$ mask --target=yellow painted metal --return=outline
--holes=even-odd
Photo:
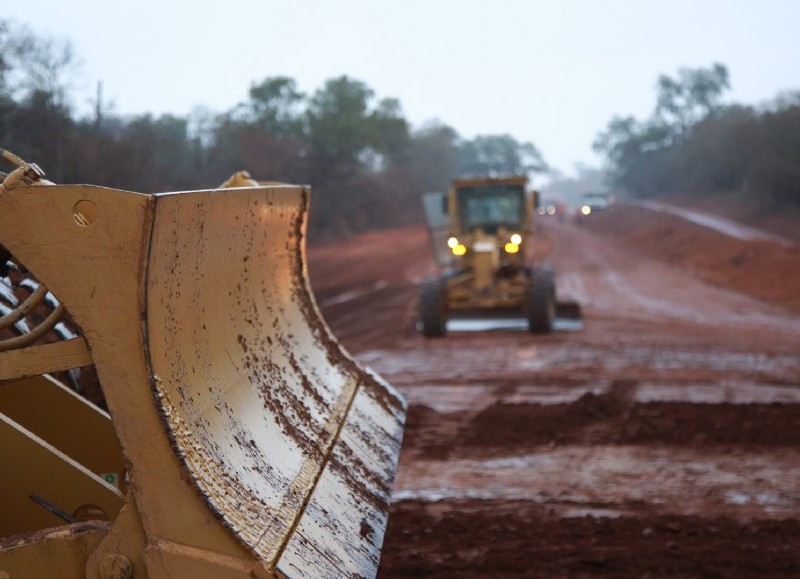
[[[82,579],[86,578],[85,562],[86,558],[106,536],[111,526],[108,522],[93,521],[82,523],[77,523],[4,539],[0,539],[0,579],[37,579],[41,578]],[[132,576],[138,578],[140,574]]]
[[[488,247],[492,247],[490,251],[475,251],[472,257],[472,266],[475,274],[474,281],[474,286],[477,291],[480,292],[490,289],[494,281],[494,275],[499,266],[498,253],[494,243],[490,242]]]
[[[118,490],[57,449],[4,415],[0,413],[0,453],[3,463],[0,473],[0,513],[0,537],[10,536],[56,526],[79,519],[88,514],[95,518],[114,520],[122,505],[123,497]]]
[[[49,376],[35,376],[30,378],[12,381],[0,382],[0,412],[109,483],[125,491],[125,468],[110,416]]]
[[[528,236],[531,232],[536,192],[528,188],[528,178],[524,176],[484,177],[453,180],[447,194],[447,209],[451,232],[466,244],[466,253],[456,257],[457,269],[467,273],[458,277],[451,277],[446,282],[445,300],[447,311],[505,308],[522,308],[525,303],[529,281],[525,271]],[[519,186],[524,192],[524,205],[519,222],[512,231],[502,227],[495,233],[490,234],[479,228],[466,232],[459,210],[457,191],[462,188],[482,187],[489,185],[500,185]],[[501,267],[500,251],[510,239],[513,233],[520,237],[516,253],[504,255],[504,260],[514,270],[513,274],[498,281],[498,273]]]
[[[68,340],[38,345],[7,351],[2,354],[3,364],[0,368],[0,381],[51,373],[91,365],[92,359],[85,341],[81,337]]]
[[[42,301],[46,295],[47,291],[46,287],[39,285],[27,299],[10,313],[0,318],[0,329],[5,329],[23,318],[36,308]]]
[[[359,367],[338,344],[319,315],[307,282],[304,239],[309,192],[296,186],[264,186],[156,195],[144,195],[89,186],[19,187],[0,193],[0,241],[54,293],[83,331],[128,465],[131,484],[122,513],[103,539],[84,557],[88,577],[100,577],[104,568],[124,557],[138,576],[163,577],[371,576],[376,573],[405,412],[405,401],[377,376]],[[4,551],[0,550],[0,570],[4,570]]]

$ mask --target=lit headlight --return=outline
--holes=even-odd
[[[588,216],[591,212],[592,211],[590,206],[586,205],[583,205],[581,208],[581,213]]]
[[[522,237],[519,233],[515,233],[511,235],[510,240],[511,243],[518,246],[521,245],[522,241]]]
[[[505,244],[504,248],[506,252],[507,253],[511,254],[515,254],[519,252],[519,245],[512,242],[509,242]]]
[[[457,256],[461,256],[465,254],[467,250],[466,246],[457,243],[454,247],[451,248],[453,254]]]
[[[448,247],[452,249],[456,247],[459,243],[457,238],[453,236],[452,236],[448,239],[447,243]]]

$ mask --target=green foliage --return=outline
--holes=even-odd
[[[373,132],[372,147],[382,155],[387,156],[391,162],[401,164],[407,161],[411,142],[410,137],[410,127],[408,121],[404,118],[400,102],[396,99],[387,98],[381,100],[371,114],[369,121]]]
[[[328,80],[323,88],[318,90],[312,97],[307,110],[308,134],[313,162],[320,170],[321,176],[327,176],[332,171],[342,168],[352,170],[359,166],[359,154],[372,145],[374,138],[374,128],[368,120],[371,116],[370,103],[375,93],[362,82],[343,76],[336,79]]]
[[[305,95],[298,91],[295,80],[282,76],[264,79],[261,83],[252,85],[249,91],[250,101],[244,105],[247,111],[246,122],[257,127],[265,133],[275,137],[290,136],[298,137],[302,135],[304,129],[300,113],[304,101]]]
[[[659,77],[657,85],[657,102],[655,114],[666,127],[670,127],[677,137],[684,137],[691,126],[719,109],[722,95],[730,86],[728,69],[723,65],[716,63],[707,69],[691,69],[681,68],[676,79],[663,75]]]
[[[15,94],[24,101],[39,100],[45,95],[57,107],[68,108],[72,80],[76,76],[79,65],[71,43],[67,40],[38,36],[25,26],[14,25],[13,27],[8,23],[0,23],[0,47],[3,55],[0,64],[0,88]]]
[[[707,69],[681,69],[677,78],[658,77],[656,110],[649,120],[639,121],[631,117],[614,117],[596,139],[593,148],[605,155],[610,163],[614,185],[635,196],[648,197],[666,194],[685,194],[700,195],[718,192],[740,192],[765,209],[789,206],[800,207],[800,99],[796,93],[783,93],[767,109],[760,112],[750,107],[720,104],[724,91],[729,88],[728,70],[722,65],[716,64]]]
[[[33,159],[37,158],[48,159],[48,174],[52,179],[63,180],[69,173],[69,156],[67,149],[74,141],[74,133],[75,123],[64,106],[57,104],[49,94],[41,91],[35,91],[27,95],[24,102],[7,101],[0,126],[4,131],[3,142],[13,142],[17,153],[25,158]]]
[[[411,135],[412,144],[409,157],[408,164],[411,173],[415,176],[418,189],[423,192],[444,191],[448,186],[451,179],[456,173],[459,137],[455,130],[448,126],[437,122],[430,122]]]
[[[748,188],[765,205],[777,208],[788,206],[800,208],[800,105],[794,105],[779,111],[763,114],[759,119],[752,157],[747,165]]]
[[[397,98],[379,98],[364,82],[344,76],[331,79],[310,95],[300,92],[294,79],[284,76],[269,77],[251,85],[243,102],[221,114],[197,110],[187,117],[145,114],[123,118],[104,108],[99,95],[93,118],[77,119],[69,108],[70,84],[77,66],[70,43],[36,36],[24,28],[10,26],[0,20],[0,144],[43,166],[52,180],[63,183],[86,182],[137,191],[153,192],[214,187],[239,169],[249,170],[256,179],[311,184],[314,188],[310,226],[315,236],[331,236],[421,220],[420,193],[444,189],[459,171],[474,173],[518,173],[540,171],[546,166],[534,144],[518,142],[508,135],[478,137],[463,141],[451,127],[433,122],[413,132]]]
[[[519,143],[512,136],[507,135],[478,136],[473,140],[463,142],[458,149],[458,175],[463,176],[470,176],[496,174],[501,175],[515,175],[546,171],[547,167],[540,153],[532,143]]]

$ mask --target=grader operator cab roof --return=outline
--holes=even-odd
[[[13,172],[15,186],[0,187],[0,243],[64,305],[83,335],[65,342],[28,344],[0,353],[0,449],[5,441],[16,450],[3,465],[4,473],[35,472],[35,476],[0,477],[0,536],[17,535],[0,541],[0,576],[23,577],[313,577],[372,576],[376,574],[404,421],[405,402],[382,378],[356,364],[337,342],[321,318],[308,285],[304,243],[309,191],[299,186],[276,185],[148,195],[91,186],[40,186],[40,176]],[[49,440],[17,422],[2,403],[6,394],[28,395],[24,377],[94,364],[128,470],[119,474],[127,494]],[[109,520],[45,529],[27,516],[34,513],[52,527],[86,513],[103,513]],[[62,422],[78,429],[90,411],[63,408]]]
[[[512,230],[520,230],[525,220],[526,203],[525,198],[525,184],[516,180],[506,180],[481,183],[467,182],[457,182],[453,184],[458,208],[459,222],[462,233],[468,233],[479,228],[487,233],[492,234],[502,227]]]

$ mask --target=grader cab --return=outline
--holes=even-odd
[[[41,169],[1,150],[16,167],[0,184],[0,306],[0,522],[0,578],[178,578],[367,577],[376,575],[405,415],[405,400],[373,371],[360,367],[340,346],[319,314],[308,283],[304,247],[309,189],[291,185],[260,185],[249,180],[213,190],[158,194],[142,194],[88,185],[55,185],[43,180]],[[51,376],[96,376],[107,413]]]
[[[435,259],[443,269],[443,274],[422,281],[418,311],[423,334],[428,337],[445,336],[448,319],[466,316],[525,316],[530,331],[536,333],[552,331],[558,314],[574,318],[581,317],[578,304],[556,302],[555,271],[548,263],[529,264],[528,248],[538,193],[528,188],[527,176],[500,178],[455,179],[445,195],[430,194],[424,199]]]

